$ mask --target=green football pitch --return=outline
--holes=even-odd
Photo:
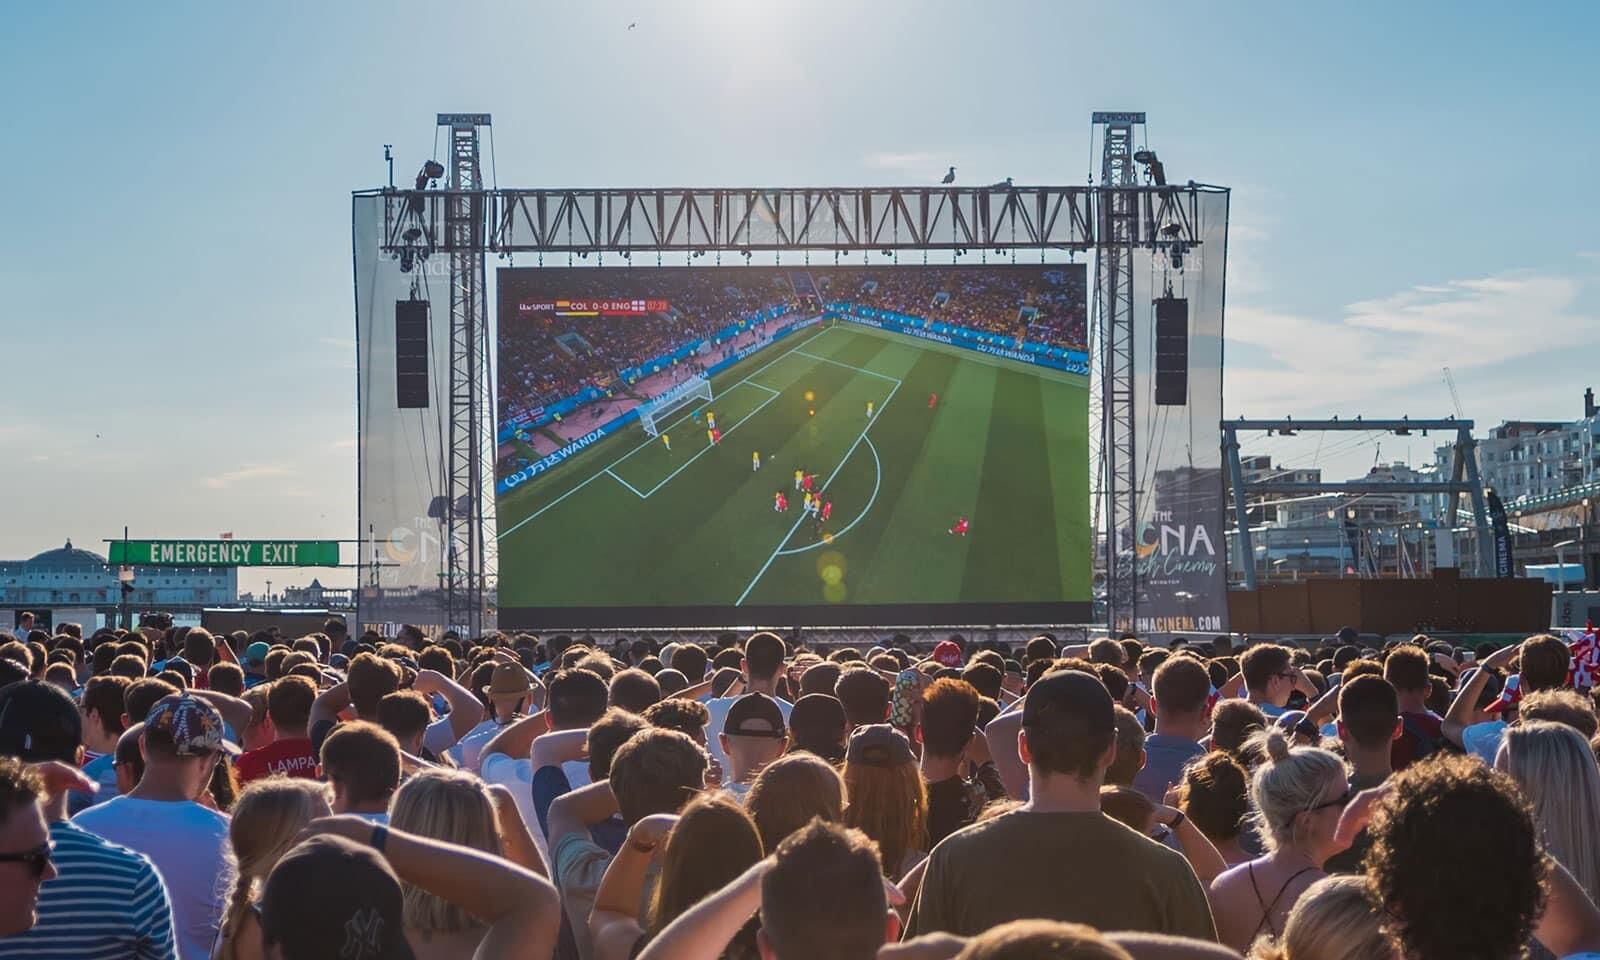
[[[673,413],[663,428],[671,447],[634,423],[498,499],[500,607],[635,607],[1047,602],[1088,600],[1090,585],[1086,378],[866,327],[840,324],[797,331],[713,378],[714,400]],[[831,519],[819,526],[802,512],[795,470],[815,474],[832,506]],[[712,412],[723,437],[711,445],[701,411]],[[948,532],[961,516],[971,523],[965,537]],[[779,489],[789,498],[787,513],[773,509]]]

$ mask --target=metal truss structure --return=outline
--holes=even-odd
[[[1110,624],[1132,620],[1135,572],[1116,573],[1116,530],[1130,528],[1138,510],[1134,454],[1133,251],[1141,247],[1180,254],[1201,244],[1199,207],[1206,185],[1140,185],[1134,170],[1133,127],[1144,123],[1144,114],[1096,114],[1107,142],[1101,186],[932,186],[928,187],[484,189],[477,132],[491,122],[487,114],[439,114],[438,125],[449,129],[450,154],[446,189],[385,189],[366,194],[385,198],[381,253],[409,264],[439,253],[450,256],[450,415],[445,476],[447,545],[445,587],[451,622],[478,632],[493,549],[492,508],[484,480],[493,440],[484,255],[518,253],[587,255],[654,253],[750,255],[757,252],[852,254],[947,251],[957,256],[1020,251],[1097,252],[1096,304],[1100,317],[1102,445],[1108,572],[1115,579]]]
[[[1473,421],[1452,418],[1440,420],[1368,419],[1358,418],[1350,420],[1225,420],[1221,422],[1229,481],[1233,494],[1239,547],[1246,588],[1253,591],[1257,586],[1252,539],[1248,518],[1248,494],[1311,495],[1327,493],[1359,495],[1368,494],[1449,494],[1447,516],[1452,527],[1457,514],[1459,497],[1463,492],[1471,496],[1475,539],[1481,569],[1494,570],[1493,548],[1485,495],[1475,453],[1476,443],[1472,435]],[[1270,480],[1244,482],[1238,432],[1261,431],[1295,432],[1384,431],[1401,435],[1430,430],[1455,433],[1450,481],[1383,481],[1305,482]]]

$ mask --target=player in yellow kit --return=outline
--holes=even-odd
[[[714,428],[707,428],[708,443],[715,445],[716,440],[716,433]]]
[[[801,490],[804,475],[803,469],[797,469],[794,474],[794,490]]]
[[[874,413],[874,403],[870,400],[866,402],[866,415],[867,419],[871,419]]]
[[[752,471],[754,472],[759,471],[761,464],[759,451],[752,451]]]
[[[663,433],[660,436],[662,442],[665,448],[669,451],[671,450],[669,434]]]

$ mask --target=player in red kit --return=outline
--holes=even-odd
[[[825,522],[831,519],[831,511],[832,507],[831,500],[826,500],[821,509],[821,519]]]
[[[712,444],[720,444],[722,434],[720,430],[713,427],[711,430]]]
[[[968,532],[969,528],[969,522],[967,517],[963,516],[958,518],[954,526],[947,531],[949,534],[965,536]]]
[[[937,393],[930,393],[927,406],[931,410],[935,408],[938,400],[938,396]]]
[[[813,491],[814,481],[813,483],[814,474],[805,474],[802,480],[802,490],[807,493],[811,493]]]

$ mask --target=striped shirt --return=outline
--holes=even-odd
[[[23,958],[30,960],[173,960],[176,955],[170,902],[161,878],[147,857],[113,844],[67,821],[51,822],[52,858],[59,875],[41,886],[37,909],[38,923],[29,931],[0,940],[0,960]]]

